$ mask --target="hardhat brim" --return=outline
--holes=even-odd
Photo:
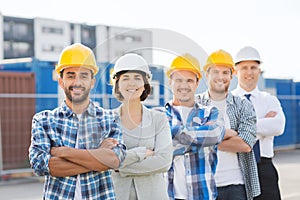
[[[98,73],[99,69],[98,68],[100,67],[96,66],[85,65],[77,64],[74,64],[70,65],[61,65],[56,67],[56,71],[59,75],[61,72],[62,71],[67,68],[74,67],[82,67],[88,69],[92,71],[94,76]]]
[[[210,68],[208,67],[214,66],[218,66],[216,67],[220,66],[224,66],[230,68],[232,71],[232,73],[235,71],[234,66],[231,65],[226,63],[217,63],[215,64],[212,63],[208,64],[203,67],[203,71],[207,72],[206,71]]]
[[[260,64],[264,63],[260,60],[256,58],[247,58],[245,59],[241,59],[235,60],[235,65],[236,65],[241,62],[246,61],[255,61],[259,63]]]
[[[196,70],[190,69],[171,69],[173,70],[168,70],[166,73],[166,75],[170,78],[175,71],[189,71],[195,74],[199,80],[203,77],[202,76],[201,72],[195,69]]]
[[[126,71],[127,72],[140,72],[144,73],[149,80],[153,79],[152,78],[152,74],[149,70],[149,72],[145,72],[144,70],[134,70],[130,68],[126,69],[126,68],[119,71],[115,72],[113,71],[112,75],[111,76],[112,79],[115,79],[117,75],[118,74]]]

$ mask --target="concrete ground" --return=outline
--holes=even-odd
[[[281,190],[282,199],[285,200],[299,200],[300,198],[300,149],[296,149],[298,150],[291,150],[277,151],[275,152],[274,163],[279,172],[279,182]]]
[[[275,152],[274,163],[279,172],[280,185],[282,197],[282,200],[299,200],[300,198],[300,149],[295,150],[281,150]],[[43,183],[43,179],[39,177],[34,177],[30,176],[24,177],[20,177],[14,176],[14,178],[8,178],[8,180],[2,178],[0,182],[0,199],[19,200],[38,200],[42,199]]]

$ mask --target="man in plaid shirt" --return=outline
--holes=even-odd
[[[197,102],[203,105],[211,105],[217,107],[219,111],[220,117],[224,119],[225,135],[223,140],[218,146],[218,150],[217,154],[218,158],[218,164],[215,176],[218,192],[218,196],[217,200],[233,200],[238,199],[253,200],[254,197],[260,195],[260,188],[256,163],[252,148],[256,141],[256,118],[253,106],[247,99],[243,99],[237,96],[233,96],[229,90],[229,86],[234,72],[234,66],[232,58],[230,54],[223,50],[217,50],[208,57],[206,64],[203,69],[205,73],[208,84],[208,90],[201,94],[197,95]]]
[[[122,143],[122,136],[119,125],[118,118],[112,112],[96,106],[89,98],[89,94],[95,83],[95,76],[98,70],[93,52],[86,46],[79,44],[75,44],[65,48],[61,54],[59,63],[56,67],[56,72],[60,74],[59,83],[60,87],[65,91],[66,99],[61,106],[53,110],[48,110],[38,113],[33,117],[32,124],[32,131],[31,144],[29,148],[29,157],[31,165],[37,175],[41,176],[45,176],[44,191],[44,199],[74,199],[79,200],[88,199],[92,200],[97,199],[115,199],[111,175],[109,169],[118,168],[125,157],[125,147]]]
[[[167,115],[169,119],[173,141],[173,161],[168,173],[167,182],[168,180],[168,193],[171,200],[178,199],[193,200],[204,199],[206,200],[215,199],[217,195],[217,191],[214,178],[214,175],[217,163],[217,158],[216,154],[217,148],[217,144],[221,142],[224,134],[223,124],[218,119],[218,110],[214,107],[204,107],[199,104],[195,103],[195,93],[201,78],[200,67],[197,60],[189,54],[185,54],[175,58],[170,68],[167,72],[169,79],[169,83],[173,93],[173,99],[165,105]]]

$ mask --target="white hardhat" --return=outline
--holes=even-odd
[[[151,79],[152,75],[149,69],[149,67],[145,59],[141,56],[137,54],[131,53],[129,53],[122,56],[115,62],[114,69],[112,73],[112,79],[113,79],[117,78],[115,77],[118,72],[125,71],[132,71],[132,70],[136,71],[140,71],[144,72],[149,79]]]
[[[258,52],[255,48],[248,46],[247,46],[245,47],[241,49],[240,49],[235,58],[235,64],[236,64],[242,61],[248,61],[250,60],[259,62],[261,65],[262,61]]]

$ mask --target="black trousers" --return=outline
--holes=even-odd
[[[254,200],[281,200],[281,197],[278,182],[278,173],[273,163],[271,158],[263,158],[263,156],[258,164],[258,171],[260,184],[261,190],[261,195],[258,195],[260,196],[254,198]]]

